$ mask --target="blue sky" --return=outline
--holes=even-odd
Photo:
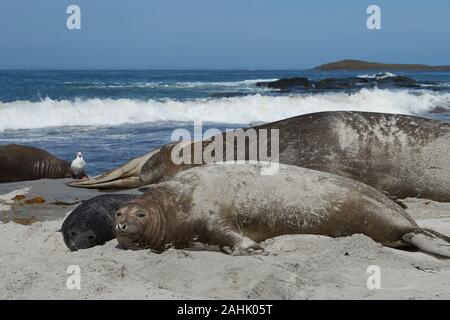
[[[308,68],[323,63],[345,58],[352,58],[386,62],[440,64],[450,64],[450,0],[423,1],[413,0],[378,1],[350,0],[167,0],[1,0],[0,5],[0,69],[29,68],[61,69],[96,68],[141,69],[176,69],[180,68],[207,69],[273,69]],[[382,30],[370,31],[366,28],[366,7],[371,4],[380,5],[382,12]],[[66,27],[66,7],[75,3],[81,7],[82,30],[69,31]]]

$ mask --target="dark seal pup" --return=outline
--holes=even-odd
[[[397,248],[410,246],[431,254],[450,258],[450,239],[436,232],[420,228],[404,210],[374,188],[357,181],[329,173],[294,166],[280,165],[278,173],[271,176],[262,174],[265,164],[211,164],[184,171],[165,181],[149,187],[149,191],[139,198],[130,202],[116,212],[116,234],[120,247],[133,250],[148,248],[161,251],[169,245],[177,247],[185,247],[194,241],[231,248],[231,252],[240,253],[250,249],[258,248],[257,243],[270,238],[288,234],[313,234],[340,237],[361,233],[384,245]]]
[[[299,166],[337,174],[363,182],[395,198],[417,197],[440,201],[450,201],[450,124],[429,119],[405,115],[359,112],[321,112],[296,117],[237,131],[237,134],[246,135],[254,128],[259,140],[261,129],[279,129],[279,163]],[[91,188],[131,188],[157,182],[162,178],[190,168],[193,165],[176,165],[171,162],[171,151],[174,145],[167,145],[139,158],[134,159],[120,168],[90,180],[72,183],[72,186]],[[203,150],[213,143],[214,139],[203,142]],[[258,159],[249,160],[262,160],[258,149]],[[246,149],[245,159],[250,158]]]
[[[64,241],[68,248],[73,251],[89,248],[98,245],[102,245],[106,242],[115,238],[115,212],[122,206],[132,200],[137,198],[137,195],[119,194],[109,194],[95,197],[85,201],[74,210],[70,214],[65,220],[60,231],[62,232]]]
[[[31,147],[12,144],[0,146],[0,183],[46,179],[51,179],[74,178],[80,179],[86,177],[83,171],[76,174],[72,172],[71,165],[69,161],[62,160],[41,149]]]

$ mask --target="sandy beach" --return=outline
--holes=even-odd
[[[205,251],[203,247],[190,250],[169,250],[161,254],[156,254],[149,251],[127,251],[116,249],[116,239],[94,248],[72,252],[65,246],[59,229],[65,217],[80,201],[98,195],[99,191],[70,188],[64,185],[65,180],[43,180],[39,181],[4,184],[0,184],[0,231],[2,235],[0,242],[0,299],[252,299],[450,299],[450,261],[438,259],[423,253],[398,250],[385,247],[362,235],[334,239],[322,236],[308,235],[283,236],[265,241],[263,245],[267,255],[239,256],[229,256],[217,251]],[[421,199],[406,199],[407,210],[423,227],[430,227],[450,236],[450,205]],[[372,265],[380,266],[381,275],[381,289],[367,289],[367,268]],[[68,289],[66,282],[71,275],[67,273],[68,266],[80,266],[81,289]],[[44,198],[44,203],[25,204],[28,199]],[[140,193],[131,189],[130,193]]]
[[[165,305],[176,305],[178,318],[211,318],[216,314],[250,318],[280,316],[282,311],[297,317],[305,315],[297,300],[450,300],[450,40],[450,1],[240,1],[236,0],[194,1],[48,1],[0,1],[0,300],[171,300],[146,304],[147,318],[159,313],[174,316]],[[228,300],[223,310],[213,310],[214,300]],[[20,308],[12,302],[13,314],[23,310],[39,314],[36,308]],[[115,317],[136,308],[114,308]],[[267,300],[295,300],[276,304]]]

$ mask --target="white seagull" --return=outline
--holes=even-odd
[[[84,169],[86,165],[86,163],[84,160],[81,152],[78,152],[76,158],[72,161],[71,165],[71,169],[72,173],[76,178],[80,179],[85,176],[84,172]]]

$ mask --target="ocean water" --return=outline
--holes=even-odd
[[[39,147],[67,160],[73,159],[78,151],[82,151],[88,164],[87,171],[90,176],[110,169],[170,141],[172,132],[180,127],[193,131],[193,121],[202,121],[204,130],[215,128],[222,130],[238,128],[257,123],[274,121],[293,116],[320,111],[352,110],[397,113],[423,116],[450,121],[450,72],[394,72],[395,74],[407,76],[419,81],[421,87],[411,89],[379,88],[286,93],[256,86],[257,81],[269,81],[286,77],[303,76],[313,80],[336,77],[372,77],[375,71],[355,72],[344,71],[334,72],[318,72],[310,70],[253,70],[219,71],[172,70],[168,71],[0,71],[0,144],[17,143]]]

